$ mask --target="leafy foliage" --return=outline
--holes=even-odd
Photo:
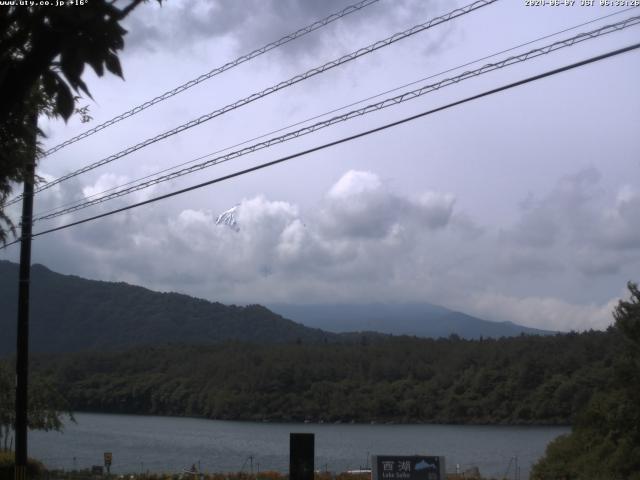
[[[40,356],[35,359],[35,369],[55,380],[66,393],[74,410],[126,413],[199,416],[218,419],[347,422],[410,422],[536,424],[566,424],[574,421],[574,414],[586,405],[594,391],[605,391],[610,383],[610,366],[615,362],[621,339],[615,332],[587,332],[589,333],[538,337],[526,336],[496,340],[469,341],[454,338],[434,340],[404,337],[374,338],[352,344],[308,344],[264,345],[233,343],[214,346],[173,346],[142,348],[120,353],[81,353]]]
[[[34,160],[35,137],[38,132],[34,116],[39,112],[68,119],[74,111],[76,94],[83,93],[90,97],[90,92],[82,77],[85,65],[89,65],[99,77],[107,71],[122,77],[122,71],[117,53],[123,49],[126,31],[119,23],[144,0],[131,0],[120,8],[114,2],[105,0],[91,0],[80,6],[42,6],[12,5],[0,8],[0,205],[5,202],[12,189],[12,182],[20,182],[28,178],[25,167]],[[0,206],[0,226],[12,228],[11,222]],[[0,243],[6,239],[6,230],[0,227]]]
[[[615,328],[622,336],[620,350],[612,369],[614,374],[610,386],[593,397],[584,410],[581,411],[571,434],[561,437],[549,445],[545,457],[535,466],[532,478],[539,479],[556,478],[588,480],[640,479],[640,395],[640,293],[636,284],[629,283],[628,287],[631,295],[630,301],[621,300],[614,312]]]
[[[29,387],[29,398],[28,425],[30,429],[45,430],[61,430],[63,426],[62,420],[63,412],[68,411],[68,403],[55,386],[51,379],[40,376],[36,376],[31,379]],[[7,363],[0,363],[0,447],[6,451],[15,420],[15,407],[14,369]],[[74,419],[69,411],[69,418]]]

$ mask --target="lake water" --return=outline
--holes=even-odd
[[[113,452],[112,473],[142,472],[177,472],[199,463],[202,471],[215,472],[249,470],[267,470],[288,471],[289,432],[315,432],[316,469],[338,472],[366,466],[370,454],[421,454],[446,456],[446,471],[454,472],[458,463],[462,470],[477,465],[483,475],[502,476],[509,470],[509,478],[514,478],[513,458],[517,457],[522,479],[526,479],[531,466],[544,452],[546,445],[554,438],[570,430],[564,427],[461,426],[447,425],[370,425],[231,422],[186,418],[78,413],[76,417],[77,424],[67,423],[64,433],[52,432],[29,432],[29,455],[40,459],[51,468],[78,469],[103,464],[103,452]]]

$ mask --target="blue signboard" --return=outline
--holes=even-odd
[[[372,458],[372,480],[445,480],[445,459],[441,456],[424,456],[374,455]]]

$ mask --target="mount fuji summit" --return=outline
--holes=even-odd
[[[239,205],[235,205],[235,206],[225,211],[218,216],[216,220],[216,225],[225,225],[237,232],[239,231],[239,226],[237,220],[237,214]]]

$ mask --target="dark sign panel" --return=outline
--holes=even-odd
[[[314,462],[315,458],[314,449],[314,444],[315,438],[313,433],[290,433],[290,470],[289,480],[314,480]]]
[[[93,465],[95,466],[92,466],[91,472],[93,475],[97,475],[102,476],[103,474],[103,467],[98,465]]]
[[[432,456],[416,456],[378,455],[372,457],[372,480],[445,480],[445,464],[444,457]]]

